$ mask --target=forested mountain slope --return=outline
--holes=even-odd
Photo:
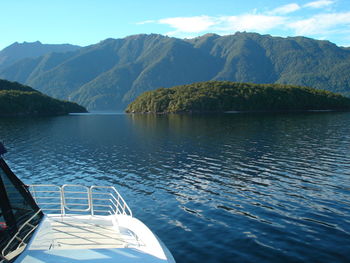
[[[169,87],[196,82],[214,80],[225,80],[239,82],[264,83],[277,83],[307,86],[346,94],[350,94],[350,49],[339,47],[327,41],[320,41],[303,37],[292,37],[288,38],[274,37],[252,33],[237,33],[233,35],[223,36],[209,34],[193,39],[178,39],[155,34],[130,36],[122,39],[108,39],[96,44],[66,53],[51,53],[41,57],[22,60],[0,71],[0,77],[25,83],[45,93],[58,98],[73,100],[91,109],[123,109],[142,92],[163,87]]]
[[[0,116],[32,116],[37,115],[41,116],[64,115],[70,113],[86,112],[86,109],[78,104],[66,101],[63,101],[52,98],[35,90],[28,86],[23,85],[16,82],[12,82],[5,80],[0,80]]]
[[[206,82],[202,82],[168,88],[161,88],[156,90],[144,92],[139,96],[127,107],[126,112],[131,113],[175,113],[192,112],[190,113],[237,111],[296,111],[319,110],[350,110],[350,99],[340,95],[327,91],[306,87],[296,86],[281,84],[261,84],[241,83],[225,81],[210,81]]]

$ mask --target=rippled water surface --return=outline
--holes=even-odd
[[[9,151],[5,160],[25,183],[46,183],[61,184],[65,183],[115,185],[128,202],[135,215],[147,224],[169,247],[178,263],[197,262],[350,262],[350,113],[300,113],[296,114],[265,114],[181,115],[158,116],[146,115],[89,115],[28,119],[0,119],[0,140],[4,141]]]

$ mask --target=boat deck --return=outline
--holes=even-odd
[[[153,255],[149,254],[141,249],[145,246],[135,236],[131,231],[118,225],[117,219],[113,216],[62,215],[47,215],[42,222],[25,250],[15,261],[15,263],[41,263],[45,262],[52,263],[62,262],[79,263],[85,262],[90,263],[97,263],[101,262],[108,263],[118,262],[129,263],[168,263],[169,261],[165,258],[160,258]]]
[[[30,250],[47,249],[88,249],[111,248],[123,248],[138,245],[137,241],[133,235],[125,229],[118,227],[113,217],[86,216],[68,215],[63,216],[59,215],[50,215],[46,217],[29,247]]]
[[[133,217],[130,209],[122,197],[114,187],[106,186],[93,186],[65,185],[61,186],[51,185],[31,185],[30,190],[35,200],[41,209],[37,213],[44,211],[44,216],[38,226],[31,223],[37,214],[27,220],[2,253],[8,259],[15,259],[14,263],[37,263],[50,262],[54,263],[63,262],[77,262],[97,263],[101,262],[146,263],[175,263],[172,255],[162,242],[154,235],[150,229],[139,220]],[[27,244],[26,236],[21,239],[17,238],[26,234],[25,229],[34,231]],[[18,243],[18,247],[13,250],[13,245]]]

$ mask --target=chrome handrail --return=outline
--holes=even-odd
[[[40,208],[41,205],[59,206],[59,208],[46,208],[41,210],[50,211],[59,211],[63,216],[65,213],[64,206],[61,204],[63,204],[62,193],[61,187],[56,185],[50,184],[34,184],[32,185],[28,185],[29,189],[30,193],[31,192],[34,199]],[[41,202],[40,199],[49,200],[48,202]],[[53,200],[51,199],[59,199],[56,203],[51,201]],[[52,189],[56,189],[54,190],[47,190],[47,188]],[[44,196],[41,194],[45,193],[46,195]],[[47,194],[51,194],[51,196],[47,196]]]
[[[8,257],[8,256],[12,251],[5,255],[6,250],[8,249],[13,242],[14,240],[19,241],[19,243],[17,247],[13,251],[15,251],[18,249],[22,246],[26,246],[25,240],[29,237],[32,232],[39,226],[30,224],[31,221],[42,212],[40,208],[36,213],[23,223],[16,233],[10,240],[7,244],[3,249],[1,253],[3,258],[4,257],[6,260],[10,260],[13,259]],[[19,236],[25,226],[29,226],[31,229],[27,232],[23,238],[20,238]]]
[[[52,185],[30,185],[29,189],[38,205],[43,210],[55,214],[60,211],[58,214],[64,215],[68,213],[78,213],[89,214],[93,216],[100,214],[119,215],[119,214],[132,216],[132,212],[131,210],[123,198],[113,186],[91,186],[89,187],[80,185],[66,184],[62,186]],[[83,192],[76,189],[81,188],[87,190]],[[73,203],[72,200],[78,201]],[[86,199],[86,203],[82,201]],[[80,200],[83,203],[79,203]]]
[[[62,199],[64,209],[68,211],[83,212],[87,212],[91,210],[90,192],[89,187],[84,186],[80,185],[74,185],[66,184],[61,187]],[[78,200],[76,199],[83,200],[87,200],[87,204],[81,203],[67,203],[67,199],[69,199],[70,198],[65,195],[68,194],[87,194],[87,198],[79,197],[74,197],[71,199]],[[86,192],[74,191],[66,191],[65,189],[70,187],[79,188],[83,188],[87,191]],[[67,206],[69,205],[79,207],[79,206],[83,206],[87,205],[87,208],[83,209],[79,208],[74,208]]]
[[[111,203],[109,204],[113,204],[115,209],[112,210],[116,213],[113,214],[119,214],[128,215],[132,216],[132,212],[131,210],[123,198],[115,188],[111,186],[91,186],[90,189],[91,203],[92,211],[92,215],[94,215],[94,205],[93,201],[96,200],[107,200]],[[94,192],[94,189],[108,189],[112,190],[112,193],[95,193],[95,194],[99,194],[101,195],[103,194],[108,196],[113,199],[93,198]],[[116,205],[113,201],[112,200],[116,201]],[[105,206],[103,205],[96,205],[99,206]]]

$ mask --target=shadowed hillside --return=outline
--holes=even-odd
[[[70,113],[82,112],[86,112],[85,108],[75,103],[54,99],[35,90],[30,87],[22,85],[16,82],[11,82],[4,80],[0,80],[0,116],[24,116],[31,115],[29,116],[38,115],[42,116],[45,115],[64,115]]]

